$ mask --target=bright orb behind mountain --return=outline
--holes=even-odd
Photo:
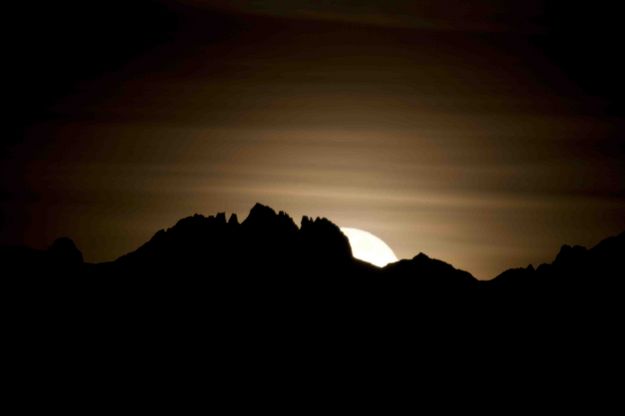
[[[379,267],[383,267],[388,264],[398,260],[391,248],[382,240],[369,232],[354,228],[340,228],[349,241],[352,251],[354,257]]]

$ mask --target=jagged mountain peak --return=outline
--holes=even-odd
[[[553,263],[554,265],[558,265],[574,263],[579,260],[586,255],[588,250],[584,247],[577,245],[573,246],[567,245],[563,245],[560,250]]]
[[[273,228],[275,232],[297,232],[297,226],[291,217],[283,211],[277,212],[270,207],[260,203],[256,203],[245,220],[240,224],[247,229],[261,229],[268,230]]]
[[[236,213],[232,213],[228,221],[228,224],[232,226],[238,226],[239,224],[238,217]]]
[[[76,246],[73,240],[67,237],[62,237],[55,240],[48,249],[47,252],[55,262],[62,264],[72,265],[84,263],[82,254]]]

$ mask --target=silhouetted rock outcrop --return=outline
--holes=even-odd
[[[74,242],[69,238],[63,237],[54,241],[47,251],[50,261],[58,267],[79,267],[83,262],[83,257],[81,252],[77,248]]]
[[[325,218],[317,218],[313,220],[304,215],[301,222],[300,235],[300,244],[303,255],[319,262],[349,261],[353,258],[350,244],[346,236],[340,231],[339,227],[334,224]]]
[[[429,258],[426,254],[420,253],[411,260],[401,260],[397,262],[386,266],[383,270],[385,276],[391,277],[408,279],[412,285],[423,290],[465,290],[477,287],[478,281],[468,272],[456,269],[452,266],[442,261]]]
[[[236,226],[239,225],[238,217],[237,217],[236,213],[233,213],[230,217],[228,221],[228,225],[232,226]]]
[[[520,287],[526,287],[534,283],[536,271],[533,265],[529,265],[525,268],[515,268],[507,270],[502,273],[490,282],[487,284],[498,289],[511,288],[517,285]]]
[[[54,241],[47,250],[39,250],[21,246],[16,246],[0,247],[0,262],[8,273],[14,276],[21,276],[25,279],[31,279],[45,276],[60,279],[83,274],[84,270],[83,256],[72,240],[66,237],[62,237]]]
[[[282,211],[277,214],[272,208],[257,203],[251,210],[247,218],[243,221],[242,225],[244,229],[248,230],[252,233],[273,233],[285,235],[293,234],[297,232],[297,226],[289,215]]]

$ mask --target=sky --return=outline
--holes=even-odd
[[[289,213],[298,223],[302,215],[327,217],[339,226],[363,229],[383,239],[401,259],[423,252],[487,280],[506,269],[551,261],[563,243],[590,246],[625,229],[625,110],[622,100],[624,67],[618,58],[622,31],[617,12],[601,1],[580,7],[557,1],[315,1],[93,0],[4,6],[11,22],[6,29],[8,73],[5,100],[9,105],[0,153],[0,243],[44,247],[63,234],[74,239],[88,262],[110,261],[138,247],[160,229],[170,227],[179,219],[192,214],[236,213],[243,219],[256,201]]]

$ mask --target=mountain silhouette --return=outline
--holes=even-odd
[[[477,287],[478,281],[470,273],[456,269],[452,266],[440,260],[432,259],[423,253],[420,253],[411,260],[401,260],[397,262],[386,266],[383,270],[384,274],[392,278],[404,278],[413,279],[413,283],[428,289],[449,290],[467,290]]]
[[[269,276],[296,279],[297,276],[330,273],[334,271],[347,272],[354,263],[349,243],[338,227],[326,219],[304,217],[299,228],[288,214],[281,211],[277,213],[267,206],[256,204],[242,223],[233,215],[227,221],[224,213],[206,217],[197,214],[181,220],[172,228],[157,232],[152,239],[138,249],[119,258],[108,267],[121,273],[148,271],[152,274],[174,273],[183,274],[187,277],[201,277],[233,275],[238,277],[265,279]]]
[[[126,293],[168,290],[181,294],[193,290],[194,295],[223,292],[231,296],[246,296],[254,299],[291,296],[291,292],[309,298],[347,295],[354,298],[389,297],[408,299],[432,294],[489,298],[496,294],[501,299],[538,302],[569,301],[576,298],[573,294],[620,294],[620,284],[625,274],[625,233],[606,239],[591,249],[564,245],[552,263],[507,270],[491,281],[479,281],[469,273],[421,253],[409,260],[404,260],[379,268],[354,258],[348,240],[338,227],[326,218],[311,218],[304,216],[299,227],[288,214],[257,203],[241,223],[234,213],[228,219],[224,213],[206,217],[198,214],[182,219],[169,229],[159,231],[147,242],[137,249],[111,262],[96,264],[85,263],[80,252],[69,238],[59,238],[46,250],[36,250],[25,247],[4,247],[0,249],[0,259],[7,270],[15,270],[31,279],[45,278],[52,282],[67,282],[67,278],[80,279],[80,285],[95,286],[103,292]]]
[[[529,266],[524,269],[512,269],[504,272],[485,284],[510,291],[521,291],[534,290],[536,285],[540,285],[545,291],[564,290],[599,290],[620,287],[622,281],[625,276],[625,263],[622,259],[625,254],[625,231],[619,235],[605,239],[593,248],[589,249],[579,246],[564,245],[551,264],[542,264],[536,268]]]

